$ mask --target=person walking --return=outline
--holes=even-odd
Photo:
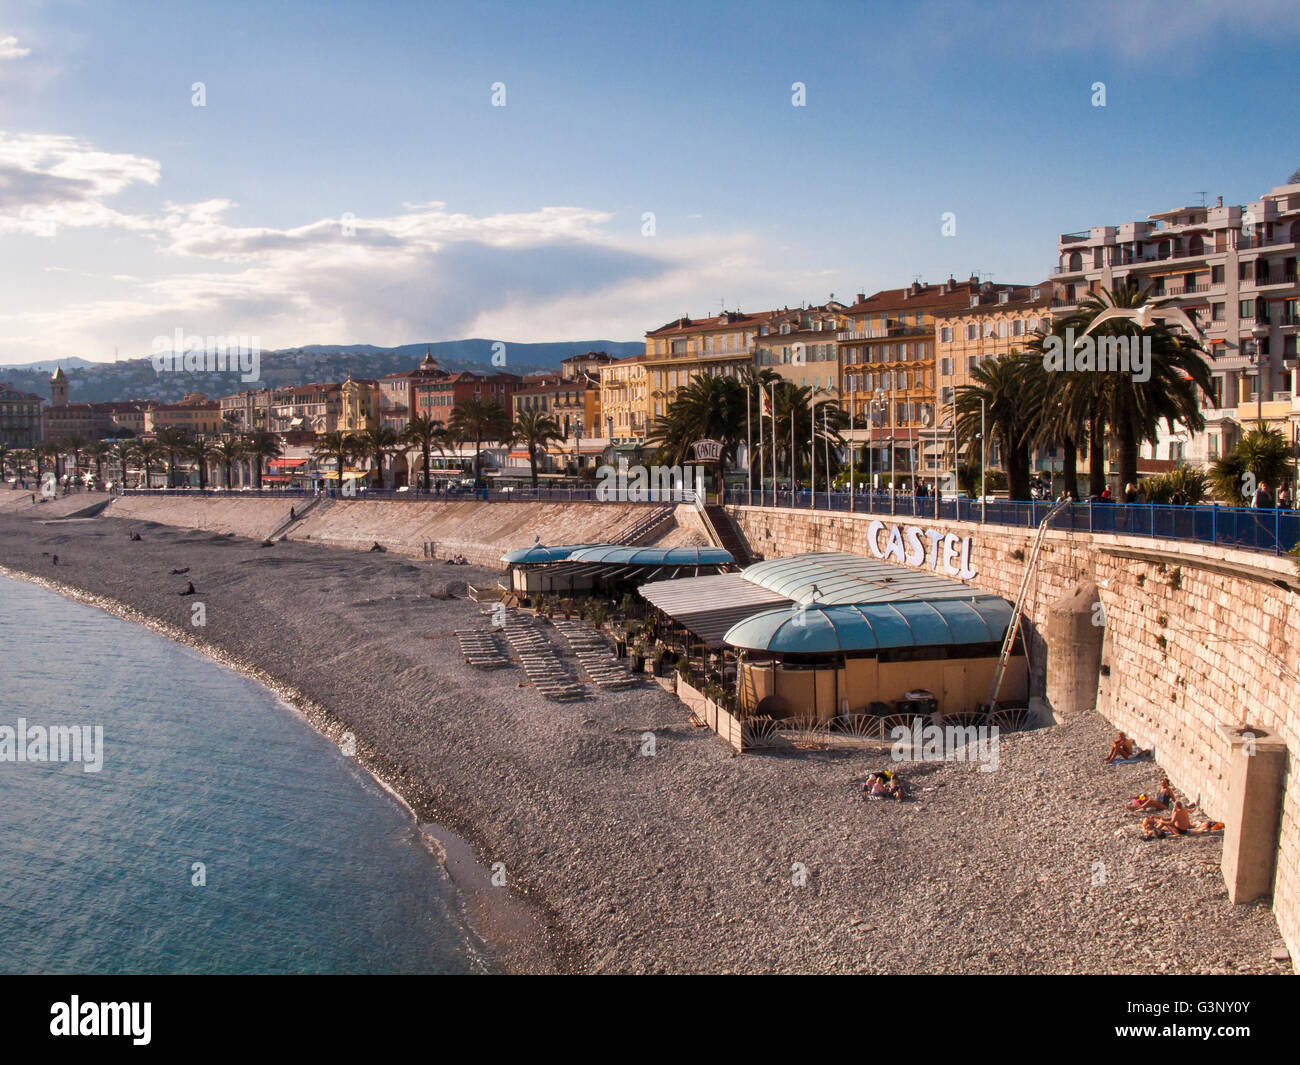
[[[1252,502],[1252,506],[1257,509],[1273,509],[1273,502],[1271,493],[1266,483],[1260,483],[1256,490]]]

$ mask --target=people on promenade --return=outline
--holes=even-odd
[[[1276,507],[1279,509],[1292,509],[1292,504],[1291,493],[1289,485],[1284,483],[1279,488],[1276,500]]]
[[[1274,506],[1271,493],[1267,484],[1262,482],[1258,486],[1252,500],[1252,507],[1259,509],[1272,509]]]

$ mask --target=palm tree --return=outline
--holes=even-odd
[[[124,490],[126,486],[128,465],[134,456],[136,449],[136,442],[128,439],[121,439],[111,446],[112,457],[119,463],[121,472],[121,485]]]
[[[201,491],[207,488],[207,473],[209,462],[222,458],[222,453],[219,447],[207,440],[202,438],[192,441],[185,447],[182,453],[188,460],[195,463],[198,475],[198,487]]]
[[[61,447],[64,455],[71,457],[72,461],[72,479],[75,483],[80,473],[80,460],[82,451],[87,447],[88,441],[79,435],[74,434],[66,437],[61,441]]]
[[[343,486],[343,477],[347,461],[358,453],[359,445],[356,436],[338,431],[332,431],[319,436],[313,448],[312,455],[318,459],[333,459],[337,465],[340,493]]]
[[[167,460],[167,471],[166,488],[175,488],[175,473],[177,458],[180,453],[188,448],[192,442],[190,435],[184,430],[178,427],[168,426],[160,429],[155,433],[155,440],[166,454]]]
[[[1287,440],[1279,430],[1271,428],[1266,422],[1245,434],[1231,452],[1213,463],[1208,475],[1217,496],[1227,503],[1240,506],[1244,500],[1248,506],[1254,489],[1260,485],[1268,485],[1275,496],[1280,483],[1290,483],[1295,473],[1289,459],[1291,449]]]
[[[1138,482],[1137,463],[1141,442],[1156,442],[1161,421],[1172,431],[1176,422],[1197,433],[1205,427],[1199,400],[1212,394],[1212,375],[1203,348],[1195,338],[1173,333],[1160,321],[1144,330],[1132,321],[1111,318],[1091,335],[1129,338],[1131,348],[1137,342],[1150,345],[1150,365],[1144,381],[1138,381],[1133,373],[1114,371],[1081,371],[1076,373],[1082,380],[1072,389],[1075,414],[1091,417],[1090,451],[1100,451],[1104,434],[1114,436],[1120,486]],[[1150,288],[1127,284],[1090,296],[1064,324],[1074,324],[1076,337],[1098,315],[1111,308],[1134,309],[1148,302]]]
[[[96,483],[102,488],[104,483],[103,474],[104,461],[112,453],[112,445],[105,440],[95,440],[85,447],[85,453],[94,461]]]
[[[688,460],[692,444],[701,439],[718,440],[723,446],[716,464],[716,482],[720,487],[725,467],[735,459],[739,444],[745,437],[746,408],[749,392],[734,377],[720,376],[697,376],[685,386],[677,389],[664,416],[657,421],[647,436],[647,444],[655,447],[656,460],[670,466],[683,464]]]
[[[5,465],[12,460],[15,462],[15,469],[17,472],[17,465],[16,452],[7,444],[0,442],[0,480],[4,480]]]
[[[401,441],[409,446],[418,447],[421,451],[423,462],[423,485],[425,492],[429,492],[431,482],[430,463],[432,450],[437,449],[441,454],[443,442],[446,438],[446,431],[441,421],[423,413],[409,420],[401,435]]]
[[[224,469],[225,479],[225,486],[229,491],[233,486],[233,468],[235,463],[244,457],[244,447],[242,442],[236,439],[224,439],[213,447],[210,453],[214,461],[220,462]]]
[[[366,430],[357,438],[363,454],[372,459],[377,477],[376,487],[380,489],[384,488],[384,466],[386,457],[399,446],[398,433],[388,425],[379,425]]]
[[[1003,467],[1007,474],[1010,499],[1030,499],[1029,476],[1030,461],[1029,441],[1034,431],[1036,414],[1022,401],[1025,375],[1032,373],[1031,365],[1042,365],[1033,355],[1011,354],[990,359],[971,371],[972,384],[958,386],[956,392],[957,429],[960,437],[972,442],[979,436],[982,417],[989,436],[999,442]],[[988,444],[981,440],[981,455]]]
[[[36,471],[38,483],[40,481],[44,470],[44,459],[50,459],[56,479],[59,473],[60,459],[63,453],[62,448],[58,443],[48,442],[37,445],[33,450],[36,457]]]
[[[151,473],[155,464],[166,456],[166,448],[156,440],[145,439],[137,442],[133,449],[134,456],[140,461],[142,468],[142,479],[141,486],[146,488],[151,487]]]
[[[515,440],[525,445],[528,452],[532,486],[535,491],[538,486],[538,452],[546,449],[549,444],[564,439],[562,430],[555,418],[539,410],[526,410],[521,412],[515,422],[513,432]]]
[[[264,462],[282,454],[283,447],[277,435],[264,430],[258,430],[242,437],[243,455],[254,462],[255,472],[255,485],[260,490],[262,486],[262,473]]]
[[[513,424],[508,413],[496,400],[474,397],[456,406],[449,420],[448,432],[451,437],[462,442],[473,440],[475,444],[474,473],[476,484],[481,480],[481,446],[484,441],[502,442],[510,439],[513,431]]]

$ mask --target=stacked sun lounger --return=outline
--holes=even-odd
[[[612,654],[608,644],[600,633],[583,623],[571,620],[555,619],[554,624],[573,650],[583,670],[594,683],[603,688],[613,690],[625,689],[638,685],[638,680],[624,668]]]
[[[491,669],[509,666],[509,659],[501,650],[491,631],[477,630],[457,630],[456,634],[464,660],[478,668]]]
[[[586,698],[587,694],[585,687],[571,676],[561,659],[555,647],[532,618],[512,612],[506,620],[504,631],[514,653],[518,657],[534,687],[550,700],[564,701]]]

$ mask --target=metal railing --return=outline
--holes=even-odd
[[[1280,556],[1300,541],[1300,511],[1209,505],[1181,506],[1095,502],[1082,502],[1069,505],[1052,519],[1049,528],[1196,542],[1261,551]],[[937,521],[958,521],[1032,528],[1044,519],[1055,504],[1051,501],[980,500],[896,494],[891,507],[889,492],[859,493],[851,500],[849,492],[817,492],[815,501],[808,491],[770,490],[748,492],[744,488],[728,490],[727,504],[859,513],[886,518],[919,518]]]

